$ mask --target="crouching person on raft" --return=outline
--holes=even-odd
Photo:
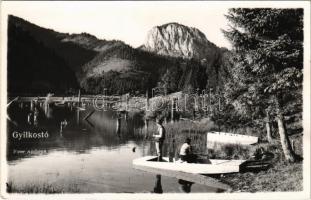
[[[186,138],[185,143],[181,146],[179,155],[182,162],[195,163],[197,159],[197,157],[194,153],[193,155],[191,144],[191,140],[190,138]]]

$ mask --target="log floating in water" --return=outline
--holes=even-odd
[[[17,97],[15,98],[8,103],[7,102],[7,107],[15,101],[18,100],[19,97]]]
[[[99,100],[102,100],[104,98],[99,96],[93,95],[80,95],[80,99],[79,96],[65,96],[67,97],[61,96],[51,96],[50,95],[49,100],[54,103],[56,102],[61,103],[73,102],[78,103],[79,101],[82,102],[86,102],[91,103],[95,100],[93,99],[99,98]],[[42,96],[38,97],[34,96],[29,96],[27,97],[20,97],[15,101],[20,102],[30,102],[35,100],[39,102],[43,102],[46,100],[46,96]],[[117,96],[106,96],[105,98],[105,102],[108,103],[113,103],[117,102],[121,100],[121,97]],[[12,100],[17,97],[9,97],[8,100]]]

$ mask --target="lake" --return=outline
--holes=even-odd
[[[154,142],[146,136],[142,113],[128,113],[120,116],[111,111],[93,111],[92,106],[81,109],[76,107],[51,105],[48,109],[38,106],[33,107],[28,104],[13,103],[7,111],[12,121],[8,121],[8,146],[7,150],[8,170],[8,182],[14,186],[16,192],[33,192],[37,187],[54,188],[55,192],[104,193],[146,193],[161,192],[165,193],[188,192],[215,192],[217,189],[194,183],[186,191],[183,186],[183,180],[162,176],[133,169],[132,160],[139,157],[155,154]],[[36,138],[28,138],[31,133],[37,133]],[[116,125],[119,117],[119,126]]]

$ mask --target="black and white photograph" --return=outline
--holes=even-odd
[[[89,1],[1,1],[1,113],[1,165],[1,197],[9,199],[51,198],[94,199],[252,199],[310,199],[310,5],[308,1]]]

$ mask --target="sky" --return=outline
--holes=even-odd
[[[2,1],[1,7],[2,19],[9,14],[15,15],[40,26],[52,29],[56,31],[70,33],[77,33],[86,32],[96,36],[100,39],[113,40],[111,39],[121,40],[135,48],[143,44],[148,32],[152,27],[157,26],[171,22],[177,22],[184,25],[197,28],[205,34],[208,40],[220,47],[226,47],[231,50],[230,42],[222,34],[221,29],[228,29],[228,22],[224,16],[231,7],[277,7],[281,8],[292,7],[299,7],[302,2],[278,1],[265,1],[263,2],[257,1],[177,1],[96,1],[92,2],[88,1],[45,1]]]
[[[148,32],[152,27],[172,22],[177,22],[184,25],[197,28],[205,34],[208,40],[220,47],[225,47],[230,48],[230,44],[224,37],[220,29],[227,29],[227,22],[224,14],[227,13],[227,8],[211,2],[163,2],[159,1],[141,2],[143,1],[135,2],[128,1],[124,2],[57,2],[53,1],[45,2],[3,2],[2,8],[5,13],[15,15],[42,27],[49,28],[59,32],[74,33],[86,32],[96,36],[96,38],[110,40],[114,39],[121,40],[135,48],[143,44]]]

